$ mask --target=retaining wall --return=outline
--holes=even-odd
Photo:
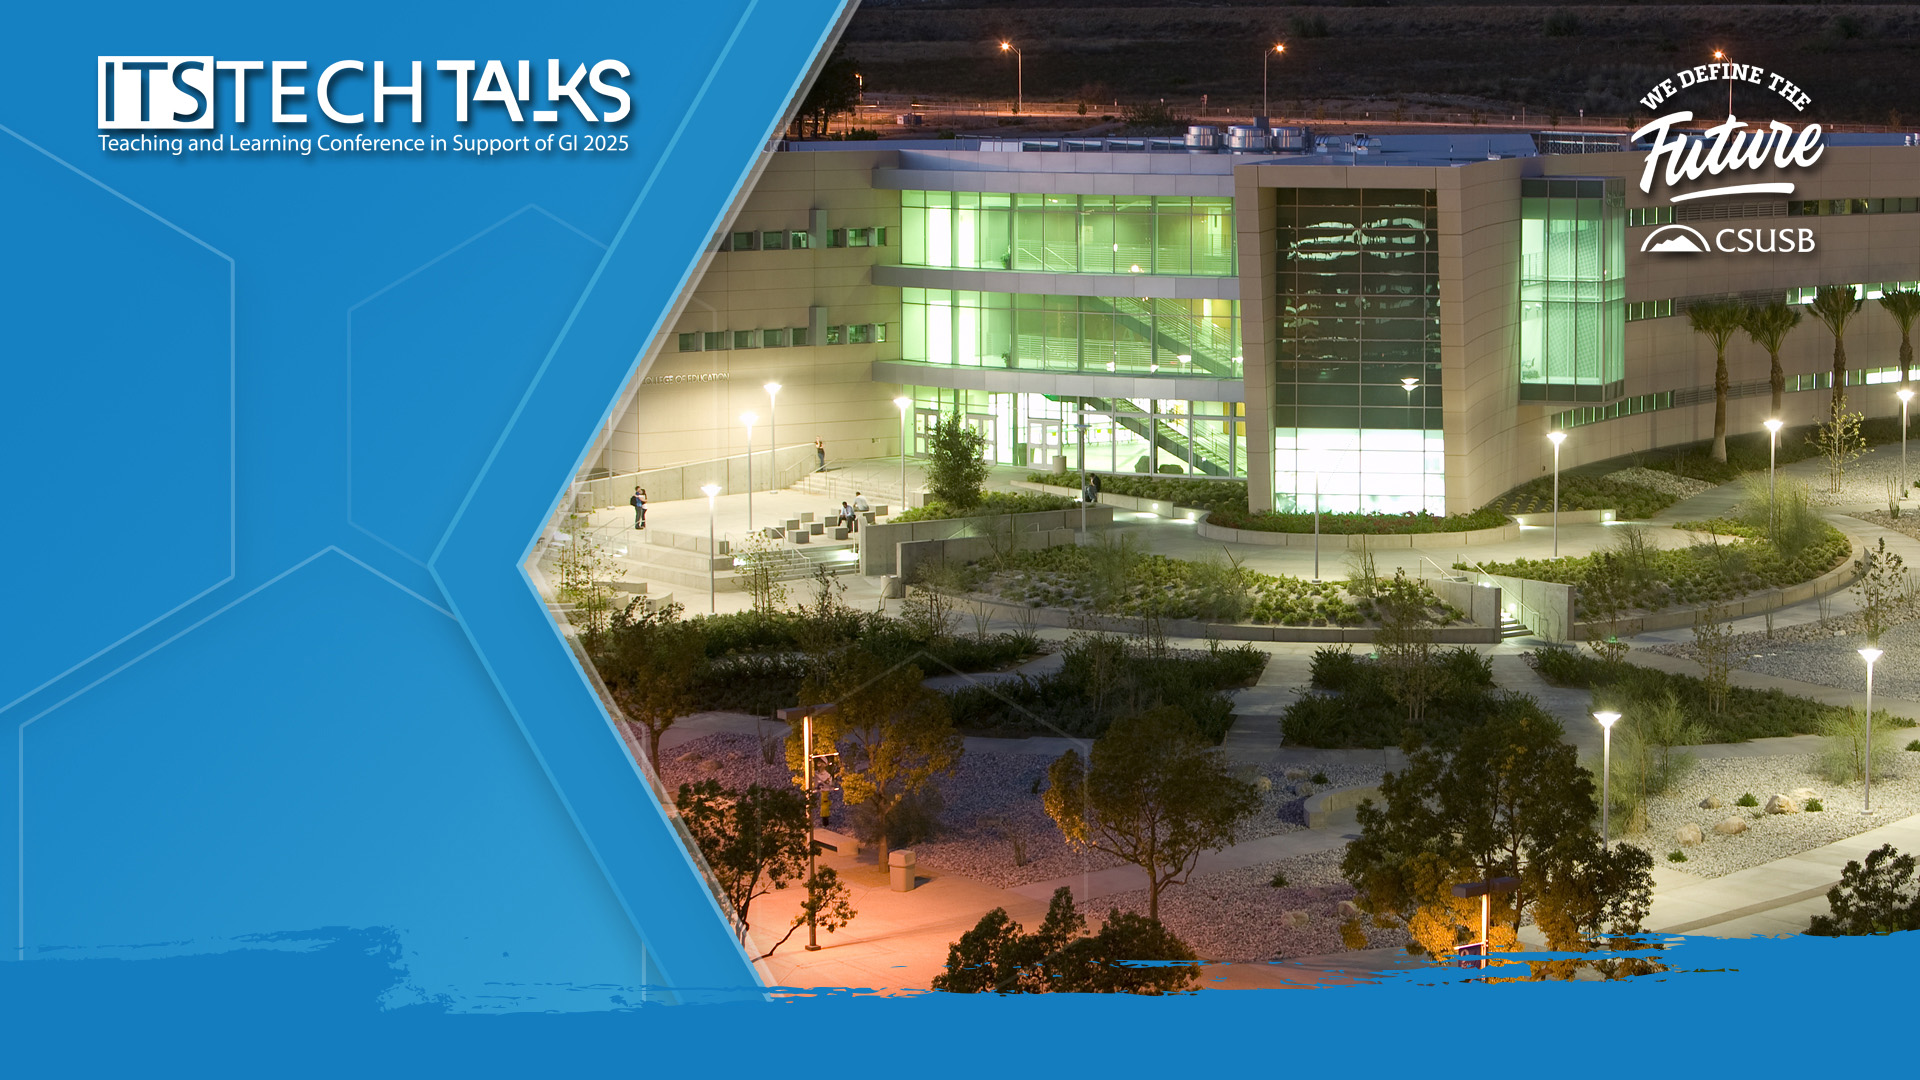
[[[898,545],[905,543],[983,535],[991,528],[1011,528],[1016,535],[1058,529],[1077,530],[1081,523],[1081,509],[1041,511],[1031,513],[904,522],[888,522],[864,526],[860,533],[860,575],[872,577],[897,574],[899,565]],[[1086,526],[1090,529],[1108,527],[1112,521],[1112,507],[1094,506],[1086,509]]]

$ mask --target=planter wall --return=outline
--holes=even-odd
[[[1160,630],[1169,637],[1231,641],[1258,641],[1371,644],[1374,638],[1374,627],[1311,627],[1232,623],[1217,623],[1187,619],[1171,619],[1160,622]],[[1145,622],[1138,618],[1088,615],[1050,607],[1029,608],[973,593],[968,599],[992,608],[997,615],[1018,620],[1030,619],[1035,625],[1092,629],[1129,634],[1141,633]],[[1434,629],[1434,643],[1442,645],[1498,643],[1501,635],[1497,622],[1489,626],[1453,626]]]
[[[899,565],[898,546],[903,543],[950,539],[962,536],[980,536],[992,528],[1007,528],[1009,523],[1016,534],[1065,529],[1077,530],[1081,522],[1081,509],[1070,509],[1006,515],[873,524],[864,527],[859,534],[860,546],[859,573],[870,577],[897,574]],[[1112,523],[1112,507],[1094,506],[1086,509],[1086,524],[1089,529],[1106,527]]]

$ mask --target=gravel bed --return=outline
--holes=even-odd
[[[1815,505],[1828,506],[1852,503],[1867,503],[1886,507],[1887,482],[1900,480],[1900,452],[1898,444],[1880,447],[1845,467],[1840,491],[1831,493],[1824,466],[1812,474],[1799,477],[1808,484],[1811,500]],[[1915,511],[1914,492],[1910,492],[1904,506],[1906,511]],[[1920,457],[1914,457],[1913,462],[1920,468]]]
[[[1738,635],[1733,640],[1736,666],[1749,671],[1839,689],[1864,691],[1864,667],[1856,650],[1869,643],[1860,613],[1852,612],[1820,620],[1777,629],[1770,638],[1763,631]],[[1887,654],[1875,667],[1875,692],[1909,700],[1920,700],[1920,599],[1896,604],[1877,645]],[[1653,646],[1651,651],[1698,660],[1698,649],[1692,642],[1672,642]]]
[[[955,772],[939,781],[940,811],[938,834],[913,845],[917,863],[939,872],[960,874],[1003,889],[1120,865],[1115,857],[1072,850],[1043,807],[1040,795],[1052,757],[1042,754],[973,751],[963,755]],[[1328,765],[1312,770],[1229,756],[1228,762],[1243,778],[1265,778],[1261,809],[1241,825],[1237,839],[1244,841],[1304,828],[1304,799],[1318,789],[1377,785],[1383,772],[1380,766]],[[747,734],[719,733],[688,742],[662,764],[661,776],[671,794],[683,783],[712,778],[737,791],[753,783],[786,783],[783,757],[765,764],[758,739]],[[846,828],[845,809],[837,794],[832,801],[834,826]],[[1328,784],[1313,785],[1311,775],[1325,774]],[[1015,866],[1015,840],[1025,861]]]
[[[1187,884],[1171,886],[1160,894],[1160,916],[1163,924],[1205,960],[1261,962],[1299,956],[1315,956],[1344,951],[1339,926],[1355,912],[1349,905],[1356,891],[1340,877],[1341,851],[1333,850],[1215,874],[1198,875]],[[1139,890],[1100,898],[1087,906],[1089,915],[1103,916],[1113,908],[1146,914],[1147,892]],[[1370,947],[1402,946],[1409,939],[1402,928],[1381,929],[1366,925]],[[1276,870],[1284,874],[1288,885],[1277,889],[1270,884]]]
[[[1705,481],[1641,467],[1634,467],[1607,474],[1602,478],[1649,489],[1683,499],[1711,490],[1717,485]]]
[[[1834,784],[1820,778],[1813,755],[1701,759],[1675,792],[1651,800],[1645,833],[1621,838],[1649,852],[1657,864],[1702,877],[1716,877],[1820,847],[1920,812],[1920,754],[1896,752],[1898,776],[1873,781],[1874,814],[1862,815],[1860,784]],[[1824,811],[1769,815],[1762,810],[1772,795],[1792,796],[1799,789],[1810,789],[1825,807]],[[1681,845],[1675,831],[1689,824],[1700,827],[1704,840],[1696,845]],[[1736,835],[1715,834],[1715,825],[1728,819],[1744,823],[1748,829]],[[1744,808],[1733,804],[1745,793],[1752,793],[1762,805]],[[1724,804],[1715,810],[1697,804],[1712,795]],[[1668,852],[1684,850],[1686,862],[1668,862]]]

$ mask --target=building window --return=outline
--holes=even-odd
[[[802,231],[792,231],[788,233],[789,247],[794,250],[802,250],[811,248],[811,237],[809,233]]]
[[[979,367],[999,367],[1038,371],[1184,375],[1197,378],[1239,379],[1242,374],[1239,302],[1227,300],[1037,295],[907,288],[902,290],[902,325],[897,337],[905,360]],[[1437,315],[1437,299],[1417,297],[1381,303],[1380,313]],[[875,324],[876,341],[885,340],[886,327]]]
[[[696,333],[680,333],[678,337],[678,352],[695,352],[700,351],[700,335]]]
[[[828,247],[835,248],[840,248],[848,246],[847,229],[833,229],[828,232]]]
[[[1624,343],[1625,181],[1621,178],[1562,178],[1522,179],[1519,367],[1521,400],[1602,400],[1617,393],[1624,380]]]
[[[786,329],[766,329],[761,332],[761,346],[767,348],[779,348],[786,346]]]
[[[1632,227],[1651,226],[1672,223],[1674,219],[1674,208],[1669,206],[1631,208],[1627,212],[1627,226]]]
[[[732,234],[732,251],[750,251],[755,250],[755,234],[751,231],[737,231]]]
[[[882,323],[873,324],[873,330],[874,334],[873,339],[876,343],[885,343],[888,339],[888,324]]]
[[[733,349],[749,349],[754,348],[756,335],[754,331],[733,331]]]
[[[1626,308],[1625,320],[1630,322],[1650,319],[1670,317],[1674,312],[1674,300],[1666,299],[1627,303]]]
[[[868,324],[852,324],[847,327],[847,340],[849,344],[868,344],[872,339],[872,326]]]
[[[774,251],[779,250],[786,250],[787,244],[788,232],[780,230],[770,230],[761,232],[761,244],[762,250]]]
[[[703,351],[719,351],[727,348],[725,332],[704,332],[703,337]]]
[[[830,325],[825,328],[825,345],[836,345],[843,344],[846,340],[846,327],[837,325]]]
[[[809,344],[808,337],[809,330],[805,327],[796,327],[789,330],[791,344],[795,347],[805,347]]]
[[[856,228],[845,230],[847,246],[856,248],[870,246],[872,229]]]
[[[884,227],[880,227],[873,230],[873,246],[883,247],[887,246],[888,230]]]
[[[1233,205],[1231,197],[1075,195],[913,191],[902,193],[901,262],[907,265],[1074,273],[1230,276],[1238,273]]]

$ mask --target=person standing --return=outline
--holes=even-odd
[[[645,521],[647,497],[644,488],[636,486],[634,493],[630,500],[636,514],[634,528],[638,530],[646,528]]]
[[[816,471],[823,471],[825,467],[826,454],[823,438],[816,438],[814,445],[816,451],[817,465]]]

